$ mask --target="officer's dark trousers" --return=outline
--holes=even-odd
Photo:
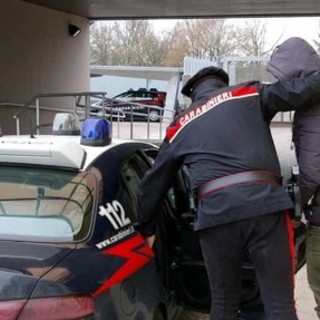
[[[294,256],[293,231],[287,214],[278,212],[209,228],[199,231],[200,241],[210,283],[212,301],[211,306],[210,320],[236,320],[239,307],[241,281],[241,264],[245,251],[250,257],[254,266],[266,314],[268,320],[297,320],[294,299]]]

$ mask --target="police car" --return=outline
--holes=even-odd
[[[184,168],[180,171],[161,206],[162,212],[154,248],[150,248],[137,230],[139,213],[136,209],[136,192],[139,182],[152,163],[157,153],[157,146],[147,142],[111,140],[110,124],[107,119],[92,118],[86,119],[81,127],[76,115],[60,114],[55,117],[52,134],[33,136],[0,136],[0,318],[8,320],[89,320],[144,319],[149,320],[176,319],[183,307],[206,312],[210,307],[210,296],[208,282],[197,236],[192,229],[195,207],[188,180],[188,171]],[[243,286],[241,300],[243,306],[259,303],[259,292],[252,265],[244,256],[243,269]],[[299,254],[298,267],[304,262],[304,254]]]
[[[142,121],[159,122],[163,116],[166,96],[166,92],[162,91],[158,91],[155,87],[148,90],[145,88],[140,88],[137,90],[129,89],[128,91],[120,93],[112,98],[105,97],[103,101],[100,101],[95,104],[96,110],[99,111],[102,104],[107,108],[114,118],[118,118],[125,121]]]

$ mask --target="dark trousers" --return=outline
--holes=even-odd
[[[241,263],[246,252],[253,262],[266,314],[267,320],[297,320],[294,298],[294,255],[293,232],[288,215],[282,212],[278,212],[206,229],[199,231],[200,241],[209,279],[212,299],[211,306],[210,320],[236,320],[239,307],[239,303],[241,283]]]

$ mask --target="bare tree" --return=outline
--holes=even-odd
[[[225,23],[225,20],[221,19],[195,19],[193,20],[186,20],[182,22],[178,22],[170,33],[168,40],[169,46],[165,64],[169,66],[182,66],[184,58],[187,55],[199,58],[203,58],[212,60],[227,55],[232,55],[236,50],[236,42],[233,37],[233,26]]]
[[[98,23],[94,23],[91,27],[90,45],[91,49],[91,63],[95,64],[99,64],[106,65],[111,64],[112,60],[113,50],[114,50],[113,45],[114,40],[113,31],[113,25],[109,23],[105,22],[100,22]]]
[[[164,32],[160,35],[155,33],[152,26],[148,20],[138,20],[116,21],[100,23],[96,23],[92,26],[91,33],[91,59],[92,63],[115,65],[148,66],[182,66],[184,58],[187,55],[211,60],[221,58],[226,56],[239,55],[262,56],[270,53],[281,38],[282,33],[274,44],[268,47],[266,39],[267,31],[267,26],[265,22],[256,19],[246,22],[244,27],[236,27],[222,19],[189,19],[182,22],[177,22],[172,30]]]
[[[166,56],[165,57],[164,65],[170,67],[175,67],[182,66],[183,64],[184,57],[188,55],[189,52],[188,45],[186,38],[184,34],[184,29],[182,24],[178,22],[171,31],[166,33],[164,37],[162,42],[165,47]]]
[[[270,54],[274,49],[276,45],[281,39],[283,35],[283,31],[279,36],[271,45],[267,45],[267,23],[263,21],[257,19],[253,19],[246,22],[244,27],[236,29],[236,34],[237,44],[239,49],[239,53],[251,56],[264,56]]]
[[[91,62],[97,64],[120,65],[143,66],[163,66],[167,52],[166,51],[165,40],[155,34],[148,20],[129,20],[127,21],[116,21],[94,24],[91,29]]]
[[[165,32],[161,34],[163,35],[156,35],[153,33],[149,33],[146,37],[144,45],[145,60],[145,64],[143,65],[150,66],[165,66],[165,59],[167,55],[168,50],[168,46],[169,34]]]
[[[114,64],[121,65],[134,65],[139,66],[150,65],[153,63],[159,63],[157,58],[156,60],[154,56],[157,51],[158,46],[155,33],[154,33],[150,24],[147,20],[129,20],[131,21],[120,22],[116,21],[114,24],[115,36],[117,40],[117,46],[118,50],[114,53]]]
[[[182,22],[178,22],[172,30],[158,35],[154,32],[148,20],[141,20],[115,21],[111,23],[100,23],[92,27],[91,38],[91,57],[92,63],[115,65],[158,66],[181,66],[185,56],[190,55],[200,58],[206,58],[211,59],[222,56],[226,54],[231,55],[235,50],[235,42],[233,36],[233,27],[226,24],[224,20],[204,19],[199,19],[195,20],[186,20]]]
[[[222,56],[234,54],[236,50],[236,42],[234,36],[233,26],[226,24],[225,19],[200,19],[196,20],[186,20],[184,26],[185,36],[188,44],[189,54],[190,55],[200,58],[206,58],[211,60]]]

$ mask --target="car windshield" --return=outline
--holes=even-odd
[[[67,242],[80,240],[88,235],[92,213],[94,196],[97,184],[95,177],[92,173],[82,173],[59,170],[45,169],[33,167],[22,167],[0,166],[0,239],[12,240],[48,242]]]
[[[137,95],[133,92],[126,92],[128,93],[123,93],[119,95],[118,95],[115,97],[113,98],[124,99],[131,99],[135,97],[137,97]]]

